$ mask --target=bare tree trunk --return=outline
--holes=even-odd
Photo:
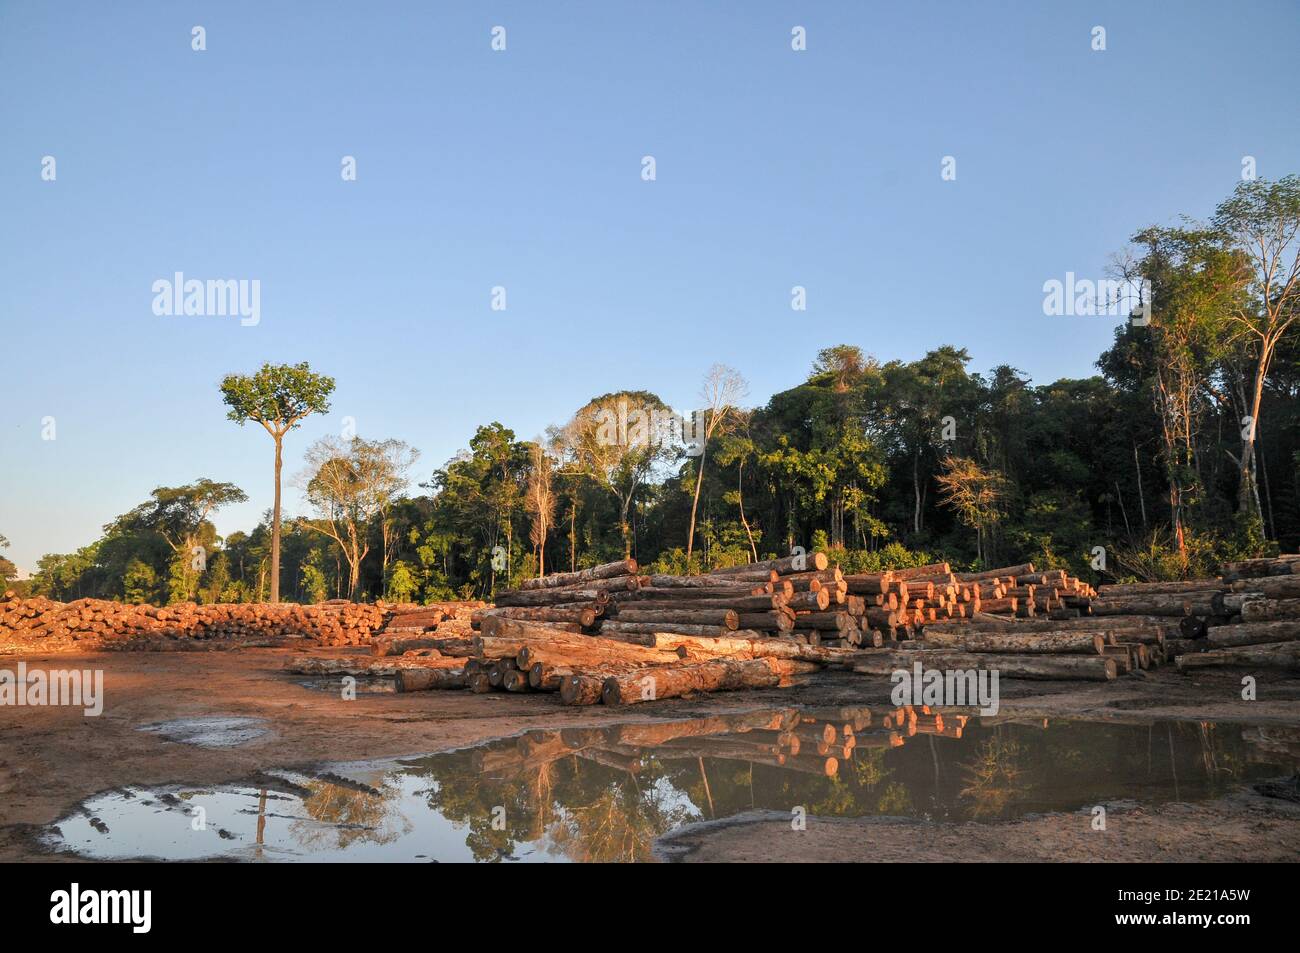
[[[693,544],[698,504],[701,492],[707,442],[702,446],[697,471],[697,477],[689,525],[686,557],[689,563],[693,550]]]
[[[1135,441],[1133,441],[1133,448],[1135,463],[1135,479],[1137,486],[1137,490],[1143,527],[1145,529],[1148,524],[1145,508],[1144,496],[1141,481],[1140,460]]]
[[[740,519],[745,530],[751,547],[751,551],[754,562],[758,562],[758,556],[754,539],[750,526],[745,516],[743,502],[743,458],[738,468],[738,499]]]
[[[919,448],[914,454],[913,479],[914,477],[914,532],[919,534],[921,527],[921,494],[919,476]]]
[[[272,527],[270,581],[270,591],[269,602],[278,604],[280,592],[281,511],[282,435],[275,435],[274,493]]]
[[[1272,354],[1272,346],[1266,341],[1262,341],[1255,375],[1249,423],[1243,425],[1242,448],[1239,471],[1240,499],[1239,506],[1244,508],[1253,506],[1253,513],[1262,522],[1262,514],[1255,465],[1255,442],[1257,438],[1265,379]]]

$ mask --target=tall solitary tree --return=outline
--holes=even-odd
[[[736,404],[747,393],[748,387],[743,377],[737,372],[723,364],[714,364],[707,373],[701,391],[703,422],[702,433],[698,433],[698,457],[696,469],[696,482],[691,510],[687,541],[687,561],[692,556],[698,506],[702,487],[706,451],[708,443],[718,429],[726,426],[727,421],[737,410]]]
[[[272,437],[275,444],[274,479],[274,499],[272,519],[270,599],[273,604],[279,601],[282,447],[284,436],[310,414],[328,412],[329,398],[336,386],[332,378],[314,373],[305,361],[296,365],[273,365],[267,362],[253,375],[227,375],[220,384],[224,402],[229,406],[228,418],[242,425],[249,421],[258,422]]]
[[[1241,427],[1242,449],[1238,461],[1241,510],[1262,522],[1255,455],[1265,384],[1276,353],[1300,316],[1300,176],[1290,175],[1276,181],[1261,179],[1240,182],[1233,195],[1219,206],[1212,222],[1224,233],[1247,262],[1250,273],[1250,292],[1244,304],[1230,314],[1240,333],[1252,346],[1256,362],[1252,388],[1246,398],[1249,409]]]

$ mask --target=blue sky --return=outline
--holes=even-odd
[[[227,422],[216,384],[225,373],[303,359],[339,381],[332,411],[288,438],[286,474],[300,468],[302,449],[353,416],[363,437],[399,437],[421,449],[420,478],[466,444],[476,425],[497,419],[530,438],[600,392],[649,388],[678,408],[689,406],[710,363],[727,362],[749,378],[753,404],[801,381],[819,348],[853,342],[883,360],[912,359],[945,342],[968,347],[976,370],[1009,362],[1040,382],[1089,374],[1117,319],[1043,316],[1043,282],[1071,271],[1095,278],[1139,226],[1207,214],[1235,185],[1247,154],[1267,178],[1300,170],[1300,129],[1295,108],[1300,7],[1296,2],[1180,3],[539,2],[118,4],[0,1],[0,400],[0,531],[13,542],[6,555],[28,570],[42,552],[74,550],[157,487],[208,477],[239,483],[251,500],[220,515],[218,529],[250,528],[271,501],[271,443],[264,431]],[[260,279],[262,320],[155,316],[151,284],[180,270],[188,277]],[[807,287],[808,311],[790,310],[791,286]],[[656,157],[657,181],[641,181],[641,156]],[[807,28],[807,52],[790,50],[793,26]],[[357,157],[357,181],[341,180],[342,156]],[[491,51],[492,26],[506,27],[507,51]],[[495,285],[507,288],[507,311],[489,309]],[[957,180],[940,179],[942,156],[956,157]],[[191,50],[192,26],[205,27],[207,50]],[[1106,51],[1089,48],[1095,25],[1106,27]],[[41,181],[45,155],[56,157],[57,180]],[[41,440],[42,418],[55,417],[56,440]]]

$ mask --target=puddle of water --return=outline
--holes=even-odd
[[[782,709],[700,719],[537,731],[471,748],[408,759],[338,765],[314,777],[287,771],[255,783],[203,788],[128,789],[98,796],[46,833],[47,846],[97,858],[231,859],[281,861],[648,861],[656,838],[683,824],[763,809],[785,812],[802,805],[810,817],[900,816],[949,821],[995,821],[1040,812],[1086,810],[1097,804],[1209,799],[1252,779],[1290,774],[1300,765],[1300,729],[1186,722],[1133,725],[1070,720],[1030,721],[972,717],[942,711],[858,708],[817,711]]]
[[[237,747],[266,735],[269,730],[262,719],[228,716],[207,716],[181,719],[141,726],[138,730],[160,734],[165,740],[208,748],[220,748]]]
[[[392,677],[370,676],[353,676],[351,682],[347,683],[348,687],[354,689],[357,695],[384,694],[396,694],[396,682]],[[341,697],[345,686],[344,676],[337,677],[314,677],[297,681],[298,686]]]

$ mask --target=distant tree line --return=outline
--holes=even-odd
[[[498,421],[478,427],[467,448],[412,487],[418,452],[396,440],[328,439],[308,447],[301,482],[311,512],[278,519],[282,441],[308,413],[325,413],[335,383],[300,364],[227,377],[221,390],[232,420],[261,423],[275,441],[275,506],[254,529],[218,539],[210,517],[221,507],[245,498],[242,489],[207,479],[155,490],[149,500],[104,527],[103,537],[74,553],[42,557],[30,589],[61,599],[89,596],[134,601],[384,598],[394,602],[485,596],[541,572],[581,568],[628,555],[665,572],[695,571],[788,553],[795,547],[831,550],[847,570],[918,564],[941,558],[968,567],[1035,561],[1097,580],[1175,578],[1212,572],[1220,560],[1300,547],[1300,349],[1294,325],[1300,314],[1300,178],[1243,182],[1207,222],[1142,230],[1116,264],[1116,274],[1149,288],[1149,322],[1124,322],[1090,378],[1035,385],[1010,365],[973,373],[966,350],[943,345],[915,361],[882,363],[851,344],[823,349],[803,382],[755,407],[742,406],[746,384],[734,370],[717,364],[705,375],[699,409],[680,419],[654,393],[632,390],[598,396],[536,440],[522,440]]]

